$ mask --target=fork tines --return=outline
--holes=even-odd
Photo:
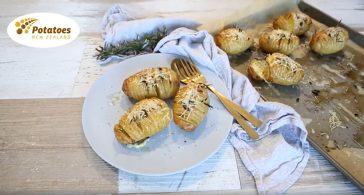
[[[174,59],[172,63],[172,69],[174,69],[177,73],[183,77],[183,78],[196,76],[201,74],[200,72],[195,65],[191,62],[187,60],[183,59]]]

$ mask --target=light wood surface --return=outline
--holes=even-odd
[[[227,140],[218,151],[211,157],[200,165],[194,168],[182,173],[172,175],[157,177],[151,177],[135,175],[120,171],[119,176],[119,192],[136,193],[165,192],[199,191],[210,191],[239,190],[241,189],[237,164],[236,163],[234,150]],[[253,186],[249,189],[254,192],[255,190],[254,183],[253,181]]]
[[[117,169],[113,168],[98,157],[89,146],[83,134],[81,122],[81,114],[83,98],[74,99],[4,100],[0,100],[0,176],[0,193],[21,192],[46,192],[53,193],[57,192],[68,193],[100,192],[105,193],[119,192],[117,183],[118,173]]]
[[[111,167],[97,156],[88,145],[83,135],[80,116],[83,98],[53,99],[0,100],[0,172],[0,192],[42,192],[77,193],[154,192],[203,191],[207,194],[252,194],[256,193],[254,180],[239,159],[228,142],[208,161],[189,172],[161,178],[148,178],[119,171]],[[47,1],[41,0],[18,0],[10,1],[0,0],[0,26],[6,27],[10,21],[21,15],[34,12],[55,12],[72,18],[81,26],[81,33],[78,39],[68,45],[49,49],[38,49],[21,46],[11,40],[6,33],[6,28],[0,28],[0,99],[49,98],[84,97],[92,83],[113,65],[101,66],[97,64],[94,56],[96,46],[101,45],[100,26],[102,15],[113,3],[123,3],[129,6],[139,6],[164,17],[175,16],[195,19],[203,23],[226,16],[230,13],[254,4],[256,0],[231,0],[223,3],[219,0],[174,1],[150,0],[129,1],[125,0],[90,1],[80,0],[76,1],[66,0]],[[350,194],[361,194],[362,192],[347,179],[315,150],[311,148],[311,159],[301,179],[289,189],[288,193],[311,194],[315,192],[329,194],[345,193]],[[336,18],[343,19],[344,23],[364,33],[363,4],[362,0],[305,0]]]
[[[215,155],[201,165],[184,173],[161,177],[148,177],[135,175],[124,172],[120,172],[106,163],[95,154],[89,146],[83,134],[81,123],[81,113],[83,102],[83,98],[61,99],[34,99],[12,100],[0,100],[0,167],[0,193],[26,192],[69,193],[107,193],[126,192],[130,193],[157,192],[207,191],[201,194],[223,193],[255,194],[256,190],[254,180],[239,159],[228,142],[223,145]],[[297,194],[295,193],[309,194],[315,192],[330,194],[344,193],[361,194],[360,190],[347,179],[315,150],[311,148],[311,158],[302,176],[297,183],[290,188],[287,193]],[[233,165],[237,169],[230,169]]]

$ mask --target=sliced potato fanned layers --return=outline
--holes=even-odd
[[[262,33],[262,34],[259,39],[259,45],[262,50],[268,53],[272,53],[277,52],[282,53],[288,55],[292,53],[299,46],[300,42],[299,38],[297,36],[290,32],[282,30],[272,30],[274,31],[266,32]]]
[[[314,34],[310,42],[310,45],[311,49],[317,53],[322,54],[332,54],[337,52],[343,49],[349,38],[348,32],[344,29],[340,27],[330,27],[319,31]]]
[[[157,133],[167,127],[171,119],[171,114],[170,110],[168,106],[164,101],[157,98],[152,98],[148,99],[145,99],[138,102],[132,107],[120,118],[119,123],[114,126],[114,132],[117,139],[120,143],[125,144],[132,144],[139,141],[151,136]]]
[[[179,82],[178,75],[172,70],[168,68],[162,67],[157,68],[149,68],[141,71],[127,78],[122,85],[122,89],[125,94],[130,97],[137,100],[141,100],[146,98],[155,97],[162,99],[166,99],[174,96],[179,88]]]
[[[267,56],[265,60],[252,60],[248,67],[248,72],[251,77],[256,80],[263,80],[274,83],[282,85],[294,85],[303,79],[304,73],[303,67],[298,63],[289,57],[283,54],[279,53],[274,53]]]
[[[216,35],[215,38],[216,44],[223,50],[228,54],[233,55],[239,54],[243,52],[252,46],[253,42],[253,38],[245,31],[239,28],[229,28],[224,30],[223,30]]]
[[[296,35],[301,35],[303,34],[310,29],[312,23],[312,19],[308,16],[304,14],[295,12],[291,12],[287,14],[279,17],[273,21],[273,28],[276,29],[280,29],[288,31]]]
[[[191,131],[198,127],[198,126],[202,121],[207,113],[208,112],[209,104],[208,92],[206,86],[203,84],[189,83],[189,84],[181,88],[177,93],[175,97],[173,108],[173,115],[174,121],[178,126],[187,131]]]

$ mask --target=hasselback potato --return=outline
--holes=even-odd
[[[291,54],[299,45],[300,41],[298,37],[290,32],[282,30],[272,30],[274,31],[266,32],[262,33],[259,39],[259,45],[262,50],[269,53],[279,52],[287,55]]]
[[[296,35],[301,35],[305,33],[305,32],[309,30],[312,24],[312,19],[308,16],[304,14],[295,12],[291,12],[283,16],[279,16],[278,18],[273,21],[273,28],[276,29],[280,29],[288,31]]]
[[[127,78],[123,83],[122,87],[122,91],[128,96],[132,98],[137,100],[141,100],[146,98],[155,97],[162,99],[166,99],[174,96],[179,88],[179,80],[178,76],[174,71],[169,68],[163,67],[157,68],[151,68],[145,69]]]
[[[125,113],[120,119],[118,123],[114,127],[114,132],[117,139],[120,143],[125,144],[132,144],[139,141],[149,137],[157,133],[167,127],[171,119],[171,114],[170,110],[168,106],[164,101],[157,98],[152,98],[148,99],[145,99],[138,102]]]
[[[223,50],[228,54],[235,55],[243,52],[249,48],[253,43],[253,38],[249,36],[247,32],[239,28],[229,28],[224,30],[223,30],[216,35],[215,38],[216,44]]]
[[[187,131],[191,131],[195,129],[201,123],[208,111],[209,105],[209,101],[208,92],[206,86],[203,84],[189,83],[189,84],[179,89],[175,97],[173,108],[173,117],[174,121],[178,126]]]
[[[263,80],[274,83],[282,85],[294,85],[303,79],[304,71],[301,65],[289,57],[283,54],[278,53],[274,53],[267,56],[265,60],[253,60],[248,66],[248,74],[254,79],[259,80]]]
[[[332,54],[337,52],[343,49],[349,38],[348,32],[344,29],[340,27],[330,27],[323,30],[321,30],[315,33],[312,38],[310,42],[310,45],[311,49],[317,53],[322,54]]]

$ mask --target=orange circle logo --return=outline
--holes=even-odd
[[[28,29],[30,29],[30,27],[38,20],[34,18],[25,18],[23,19],[19,20],[21,21],[16,21],[15,23],[15,27],[17,27],[16,32],[17,34],[28,33]]]

